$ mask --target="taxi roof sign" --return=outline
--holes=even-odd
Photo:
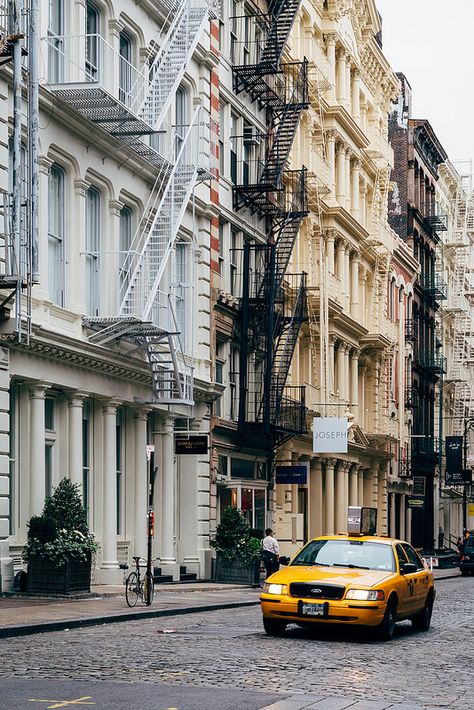
[[[377,510],[378,509],[358,506],[349,506],[348,511],[347,526],[348,534],[359,535],[372,535],[376,534],[377,524]]]

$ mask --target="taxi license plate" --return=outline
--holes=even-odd
[[[302,603],[301,608],[301,614],[309,616],[326,616],[326,604],[308,603]]]

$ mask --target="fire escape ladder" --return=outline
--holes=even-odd
[[[153,127],[154,131],[158,129],[171,105],[187,66],[196,48],[209,16],[209,4],[204,0],[183,0],[179,6],[162,45],[148,71],[150,83],[147,94],[139,110],[139,115],[145,123]]]
[[[305,274],[303,274],[297,292],[293,311],[290,317],[276,320],[276,327],[280,332],[275,334],[276,344],[273,357],[271,385],[271,414],[274,423],[277,419],[284,389],[289,372],[301,325],[303,321],[307,320],[307,299]]]
[[[261,73],[268,68],[267,72],[276,71],[279,67],[281,57],[284,48],[287,42],[299,8],[301,0],[277,0],[269,5],[269,13],[272,19],[266,43],[261,56],[259,64]]]

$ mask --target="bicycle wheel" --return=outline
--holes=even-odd
[[[142,599],[143,603],[147,604],[147,597],[148,587],[150,587],[150,605],[153,601],[154,595],[154,580],[153,575],[154,574],[150,573],[145,575],[145,579],[143,580],[142,593]]]
[[[130,607],[134,607],[137,603],[140,597],[141,590],[140,589],[140,583],[136,572],[131,572],[127,578],[126,583],[126,587],[125,592],[127,605]]]

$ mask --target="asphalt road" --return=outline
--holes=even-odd
[[[394,640],[386,644],[366,635],[346,630],[307,632],[292,626],[283,638],[270,638],[263,633],[258,606],[161,619],[137,621],[2,640],[0,644],[0,709],[19,710],[38,708],[83,707],[98,710],[141,708],[189,710],[242,710],[264,708],[281,699],[273,710],[298,710],[303,707],[321,710],[408,710],[450,708],[457,710],[474,710],[474,688],[472,669],[474,654],[474,577],[458,578],[437,582],[437,597],[431,630],[426,633],[415,633],[408,622],[398,625]]]

